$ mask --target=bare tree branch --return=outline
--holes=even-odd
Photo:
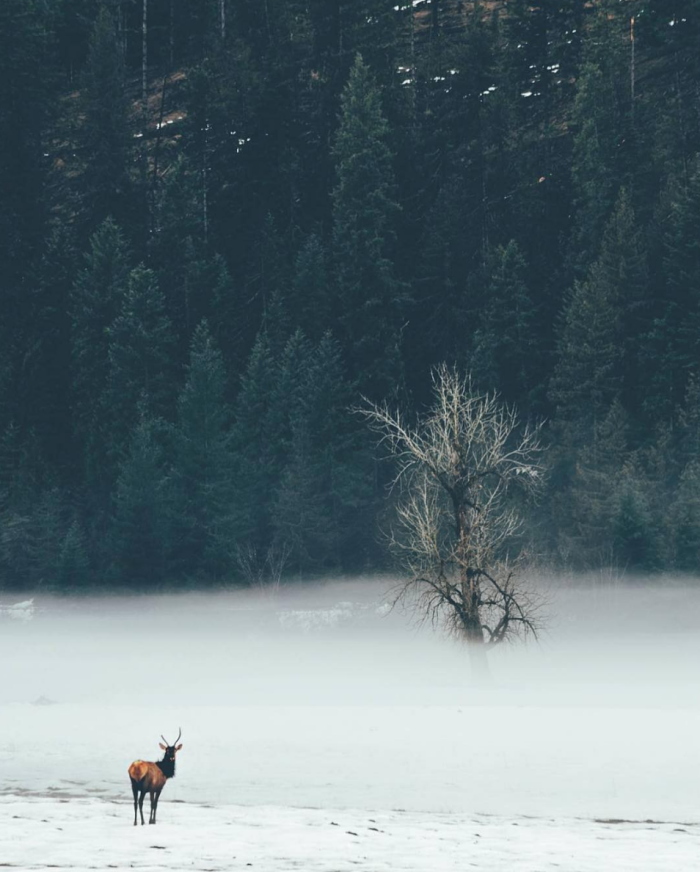
[[[529,496],[540,488],[543,477],[539,428],[520,428],[515,410],[503,405],[495,394],[477,392],[469,378],[442,364],[433,373],[434,404],[428,413],[410,427],[399,412],[392,412],[386,404],[375,405],[368,402],[358,411],[393,457],[397,469],[391,487],[399,490],[396,521],[389,535],[390,544],[403,565],[406,575],[395,591],[395,601],[411,602],[420,619],[443,625],[474,643],[494,645],[513,637],[536,636],[539,628],[537,602],[521,581],[523,559],[509,557],[523,522],[511,498],[516,489]]]

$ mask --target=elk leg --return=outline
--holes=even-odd
[[[150,792],[150,809],[149,824],[155,824],[155,804],[156,802],[155,798],[156,794],[152,789]]]
[[[153,822],[155,825],[156,821],[156,817],[160,794],[161,791],[156,791],[155,796],[155,800],[153,812]]]
[[[132,779],[132,789],[134,800],[134,826],[138,825],[137,824],[137,818],[138,798],[138,794],[139,790],[137,782]]]
[[[144,825],[145,821],[144,822],[143,809],[143,804],[146,792],[143,788],[140,793],[139,804],[139,808],[141,820],[141,824]]]

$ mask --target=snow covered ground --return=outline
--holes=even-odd
[[[307,872],[339,872],[358,869],[421,872],[476,869],[492,872],[529,872],[551,870],[653,872],[696,869],[700,846],[696,828],[668,823],[602,823],[578,819],[510,818],[474,815],[290,808],[275,806],[236,806],[208,807],[169,803],[158,826],[130,827],[125,805],[90,800],[21,799],[1,802],[0,858],[3,866],[26,868],[177,870],[229,870],[250,868],[274,872],[298,869]]]
[[[472,685],[463,648],[386,611],[382,582],[325,586],[285,592],[276,600],[250,594],[117,598],[76,601],[36,597],[30,619],[18,621],[0,613],[0,864],[16,868],[263,869],[482,870],[692,870],[700,858],[700,751],[700,590],[688,588],[591,588],[553,592],[549,632],[540,645],[492,652],[493,685]],[[171,737],[184,728],[176,778],[164,788],[157,827],[135,827],[126,768],[133,758],[156,759],[161,732]]]

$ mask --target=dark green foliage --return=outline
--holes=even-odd
[[[114,518],[112,529],[111,553],[113,562],[109,574],[118,584],[137,588],[157,585],[164,580],[166,554],[170,540],[170,480],[164,456],[162,422],[151,416],[145,404],[142,404],[124,457],[119,466],[114,495]]]
[[[564,539],[569,539],[570,557],[577,565],[591,568],[601,564],[609,565],[615,562],[615,522],[618,517],[618,505],[621,485],[620,481],[623,465],[627,456],[627,423],[625,413],[617,400],[612,405],[604,418],[595,422],[591,440],[577,452],[575,469],[569,491],[571,528],[564,528]]]
[[[552,462],[545,497],[528,522],[534,549],[582,568],[609,563],[639,574],[665,569],[698,572],[696,482],[700,451],[700,109],[700,23],[695,0],[544,0],[395,2],[380,0],[226,0],[179,0],[148,2],[148,105],[141,100],[141,3],[118,0],[6,0],[0,4],[0,498],[0,581],[4,586],[84,590],[113,583],[131,587],[274,577],[282,566],[290,578],[382,566],[376,519],[392,505],[382,486],[393,476],[351,412],[362,396],[403,404],[409,421],[429,400],[431,366],[452,363],[515,406],[521,419],[542,420]]]
[[[590,439],[590,428],[600,421],[614,400],[622,396],[629,411],[635,412],[641,407],[643,386],[639,382],[639,350],[648,315],[648,280],[644,244],[634,224],[634,216],[627,195],[623,189],[605,231],[599,256],[590,268],[586,281],[577,281],[568,296],[561,326],[557,363],[550,388],[550,396],[557,409],[557,417],[572,444]]]
[[[89,251],[84,256],[85,266],[78,276],[70,298],[71,338],[71,375],[73,423],[82,451],[98,449],[97,443],[101,420],[100,402],[107,385],[109,336],[108,331],[122,305],[128,278],[128,254],[122,233],[112,219],[107,219],[91,238]]]
[[[531,410],[534,398],[530,394],[533,385],[538,383],[537,377],[540,366],[537,357],[537,332],[536,313],[526,283],[527,265],[516,242],[512,241],[505,247],[500,246],[489,256],[483,285],[485,300],[474,339],[472,370],[478,384],[488,389],[498,391],[507,402],[516,403],[526,414]]]
[[[269,432],[268,425],[271,415],[272,396],[276,385],[276,368],[266,333],[261,333],[257,338],[241,382],[235,408],[235,423],[232,435],[232,443],[235,454],[235,480],[236,498],[231,508],[236,541],[248,543],[261,553],[269,546],[271,539],[270,513],[272,496],[278,481],[279,471],[273,463],[278,434]]]
[[[293,305],[296,316],[296,323],[308,337],[318,340],[331,325],[331,307],[332,303],[331,280],[328,268],[326,251],[321,239],[315,234],[311,234],[305,242],[296,259],[293,287]]]
[[[697,233],[700,222],[700,171],[696,170],[686,185],[675,184],[664,230],[661,267],[655,277],[657,296],[655,303],[655,317],[645,340],[649,387],[646,403],[650,413],[657,420],[670,420],[677,406],[682,403],[690,378],[696,378],[700,372],[700,238]]]
[[[47,163],[43,153],[48,119],[50,71],[46,12],[36,0],[5,0],[0,6],[0,113],[0,192],[0,303],[5,313],[14,316],[21,301],[18,284],[41,240],[46,209],[45,186]]]
[[[676,570],[697,575],[700,570],[700,464],[693,460],[685,469],[681,477],[676,496],[669,513],[670,531],[674,553]]]
[[[28,351],[22,365],[21,391],[26,400],[26,409],[21,416],[27,426],[38,435],[46,459],[63,469],[72,462],[71,449],[72,426],[70,412],[71,388],[71,341],[70,300],[77,269],[77,256],[72,235],[69,229],[59,226],[52,230],[45,244],[42,256],[28,283],[29,310],[27,322],[24,326],[24,343]]]
[[[291,565],[301,571],[358,567],[370,556],[373,512],[372,461],[365,435],[348,413],[354,392],[344,377],[339,344],[327,333],[313,351],[298,333],[288,345],[281,384],[287,383],[292,401],[288,403],[284,418],[289,429],[285,447],[287,462],[279,485],[273,517],[277,535],[289,548]],[[358,551],[357,546],[364,538],[366,545]]]
[[[83,139],[86,155],[82,184],[86,226],[88,233],[111,214],[133,241],[142,242],[146,214],[144,202],[140,199],[134,169],[133,143],[135,131],[130,121],[123,55],[116,26],[115,15],[106,2],[100,2],[100,8],[91,34],[82,94],[84,121]]]
[[[175,548],[175,560],[179,571],[191,576],[203,571],[210,576],[230,571],[233,547],[230,532],[231,505],[238,496],[233,488],[230,417],[225,400],[226,378],[222,355],[215,345],[206,322],[202,322],[194,332],[185,384],[178,399],[176,424],[173,433],[174,460],[173,472]]]
[[[127,287],[122,299],[119,313],[108,329],[108,363],[106,385],[102,396],[100,413],[107,428],[105,434],[110,455],[116,459],[124,449],[137,419],[140,403],[152,416],[159,417],[171,414],[173,395],[172,351],[174,340],[171,324],[166,312],[164,297],[160,292],[154,272],[138,266],[129,275]]]
[[[338,181],[333,191],[333,222],[334,262],[337,286],[334,316],[341,329],[344,343],[349,350],[350,370],[361,391],[371,397],[386,396],[397,390],[401,381],[400,328],[403,290],[396,277],[393,261],[394,249],[394,229],[398,208],[395,196],[392,156],[388,143],[388,126],[381,107],[381,95],[366,64],[359,55],[353,66],[342,100],[342,117],[335,143]]]
[[[85,536],[79,521],[75,519],[70,525],[65,535],[56,563],[53,587],[57,590],[63,592],[79,592],[85,590],[90,584],[90,567]]]
[[[650,483],[632,463],[625,463],[619,485],[618,502],[614,520],[614,547],[615,561],[621,568],[636,572],[662,569],[658,547],[660,533],[658,519],[653,516],[648,496]]]

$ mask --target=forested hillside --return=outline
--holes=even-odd
[[[518,408],[522,421],[543,421],[549,471],[545,495],[530,511],[524,545],[544,563],[576,569],[611,567],[641,572],[700,572],[700,4],[697,0],[413,0],[1,0],[0,22],[0,587],[72,590],[91,586],[144,588],[371,569],[388,565],[379,533],[389,512],[391,468],[352,409],[362,396],[416,413],[430,400],[431,367],[447,361]]]

